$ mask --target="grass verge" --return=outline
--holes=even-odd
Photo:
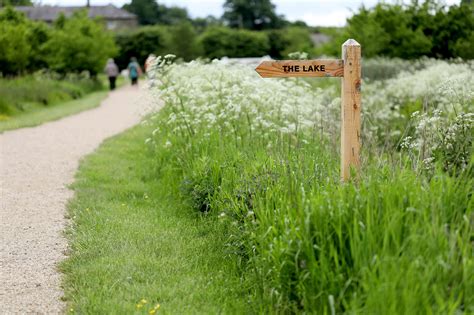
[[[65,274],[64,286],[69,312],[87,314],[152,314],[158,303],[160,313],[191,314],[247,313],[247,304],[235,260],[225,253],[224,227],[216,218],[199,215],[179,199],[179,183],[171,171],[150,169],[154,156],[143,140],[151,131],[150,127],[140,126],[106,142],[97,152],[84,160],[81,165],[73,188],[76,194],[69,207],[72,224],[68,232],[71,248],[70,256],[62,265],[62,270]]]
[[[36,126],[46,122],[55,120],[99,106],[102,100],[106,97],[108,92],[104,91],[92,93],[82,98],[75,100],[65,102],[47,107],[41,106],[19,115],[12,117],[7,117],[2,120],[0,116],[0,132],[20,128]]]
[[[457,118],[455,123],[434,113],[417,123],[398,113],[379,116],[377,124],[390,126],[404,140],[403,132],[414,124],[419,131],[411,134],[417,142],[408,146],[389,142],[387,136],[369,136],[364,142],[362,169],[353,182],[342,184],[339,178],[339,137],[340,101],[331,89],[318,89],[301,80],[261,80],[250,70],[217,63],[208,64],[193,62],[159,69],[158,76],[162,82],[159,97],[166,105],[148,121],[156,127],[145,141],[155,148],[155,164],[162,168],[174,167],[176,181],[183,182],[183,191],[196,210],[213,214],[227,227],[229,249],[241,257],[244,282],[253,285],[248,298],[258,314],[443,314],[474,313],[474,268],[472,250],[474,207],[474,174],[470,114]],[[365,93],[364,116],[374,117],[375,107],[385,112],[389,103],[408,105],[407,99],[419,100],[427,91],[410,97],[405,84],[400,84],[399,94],[388,92],[377,82],[367,88],[377,90]],[[432,69],[412,75],[411,82],[433,85],[427,78],[438,73]],[[472,98],[467,95],[458,102],[460,108],[468,109]],[[437,149],[428,154],[426,149],[434,137]],[[374,121],[369,122],[362,134],[371,133]],[[401,118],[395,127],[388,117]],[[458,71],[468,74],[467,66],[459,66]],[[400,95],[393,101],[389,95]],[[436,128],[425,130],[427,124]]]

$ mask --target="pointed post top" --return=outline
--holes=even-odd
[[[356,40],[352,39],[349,39],[345,42],[344,42],[342,46],[360,46],[360,45]]]

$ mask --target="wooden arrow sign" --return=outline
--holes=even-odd
[[[264,61],[255,69],[261,77],[265,78],[282,77],[343,77],[344,73],[344,65],[343,60],[337,59],[333,59],[327,60],[321,59],[319,60],[294,60],[272,61]]]
[[[348,39],[342,46],[342,59],[326,60],[300,60],[266,61],[262,62],[256,69],[260,76],[264,78],[307,77],[342,77],[341,102],[341,177],[344,181],[348,181],[351,176],[351,169],[358,171],[360,168],[360,140],[361,124],[360,120],[361,108],[361,45],[352,39]]]

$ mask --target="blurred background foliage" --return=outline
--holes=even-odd
[[[30,21],[8,5],[32,5],[30,0],[1,0],[4,7],[0,13],[0,71],[3,76],[14,76],[46,69],[62,74],[87,71],[93,76],[101,72],[107,58],[115,57],[121,69],[126,67],[131,57],[137,57],[142,64],[150,53],[161,55],[171,53],[186,61],[198,58],[245,57],[258,57],[267,55],[277,59],[287,58],[289,53],[296,51],[308,52],[311,57],[326,56],[339,56],[341,44],[348,38],[354,38],[362,44],[364,57],[382,57],[408,59],[427,57],[444,59],[461,58],[474,59],[474,7],[471,0],[464,0],[458,5],[447,6],[441,1],[434,0],[418,1],[414,0],[407,4],[382,2],[370,8],[363,6],[348,19],[345,27],[312,27],[301,21],[290,22],[276,12],[275,7],[270,0],[225,0],[223,17],[191,18],[185,8],[163,6],[154,0],[133,0],[122,8],[137,15],[140,27],[113,32],[105,30],[104,24],[100,19],[92,20],[87,17],[85,10],[67,18],[61,15],[51,27],[41,22]]]
[[[379,3],[373,8],[362,7],[352,17],[347,20],[347,26],[339,32],[339,39],[329,43],[321,51],[334,55],[339,53],[340,47],[336,44],[342,42],[347,38],[356,38],[364,48],[363,53],[365,57],[383,56],[410,59],[415,59],[424,56],[446,59],[455,58],[472,59],[474,55],[474,8],[471,1],[462,1],[460,5],[447,6],[436,0],[428,0],[426,1],[413,1],[409,4],[399,4]]]
[[[117,50],[113,35],[105,31],[99,21],[89,19],[84,11],[79,11],[70,18],[60,16],[51,27],[41,22],[34,22],[25,18],[23,14],[16,11],[10,7],[0,11],[0,72],[5,76],[11,76],[29,73],[44,69],[52,70],[60,74],[88,72],[93,76],[101,72],[107,59],[117,54]]]
[[[223,0],[224,14],[220,17],[191,18],[185,8],[163,5],[154,0],[133,0],[122,8],[137,15],[139,27],[115,31],[106,30],[105,20],[88,18],[86,9],[77,12],[70,17],[61,16],[51,25],[27,19],[22,13],[14,10],[13,6],[34,4],[29,0],[0,0],[0,90],[2,98],[0,113],[11,114],[23,111],[28,102],[47,105],[66,99],[74,98],[103,87],[96,76],[102,72],[107,59],[113,57],[121,69],[125,69],[132,57],[136,57],[142,65],[150,54],[160,55],[173,54],[182,60],[251,57],[269,56],[276,59],[286,59],[291,51],[307,52],[309,57],[340,56],[341,44],[348,38],[354,38],[363,45],[364,65],[363,70],[364,78],[370,80],[387,79],[395,76],[403,69],[417,67],[419,58],[458,59],[470,60],[474,58],[474,6],[472,0],[462,0],[459,5],[446,6],[443,1],[433,0],[388,3],[383,1],[372,7],[360,7],[347,21],[345,27],[308,26],[302,21],[291,22],[276,13],[275,5],[269,0]],[[70,85],[70,76],[82,78],[79,85],[76,79]],[[48,90],[49,95],[44,95],[43,90]]]
[[[342,43],[348,38],[354,38],[362,44],[364,57],[382,56],[392,58],[416,59],[424,56],[443,59],[459,58],[468,59],[474,58],[474,8],[471,0],[462,0],[459,5],[447,6],[444,1],[434,0],[413,0],[408,3],[393,2],[395,3],[381,2],[372,7],[361,6],[347,21],[345,27],[325,27],[309,26],[301,21],[290,22],[276,12],[275,7],[270,0],[225,0],[224,5],[224,13],[221,18],[212,17],[192,19],[184,8],[166,7],[153,0],[132,0],[131,4],[123,7],[138,15],[141,22],[146,16],[153,15],[154,24],[165,26],[187,23],[193,25],[195,32],[188,32],[181,40],[192,46],[182,50],[175,50],[176,46],[170,45],[167,50],[186,60],[193,59],[196,54],[206,58],[233,57],[256,57],[268,55],[274,58],[287,58],[288,53],[295,51],[304,51],[313,56],[339,56]],[[166,28],[171,38],[175,36],[175,30]],[[240,44],[232,43],[236,40],[242,40]],[[323,36],[323,40],[314,39],[319,36]],[[142,11],[147,13],[141,17]]]

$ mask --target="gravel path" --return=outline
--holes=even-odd
[[[126,87],[111,93],[100,107],[36,127],[17,130],[0,134],[0,314],[56,314],[64,312],[64,304],[61,300],[60,275],[56,266],[64,257],[67,245],[62,233],[67,223],[65,216],[65,206],[72,193],[67,187],[72,181],[80,159],[94,150],[106,138],[121,132],[139,122],[141,117],[149,108],[149,103],[144,91],[131,87]]]

